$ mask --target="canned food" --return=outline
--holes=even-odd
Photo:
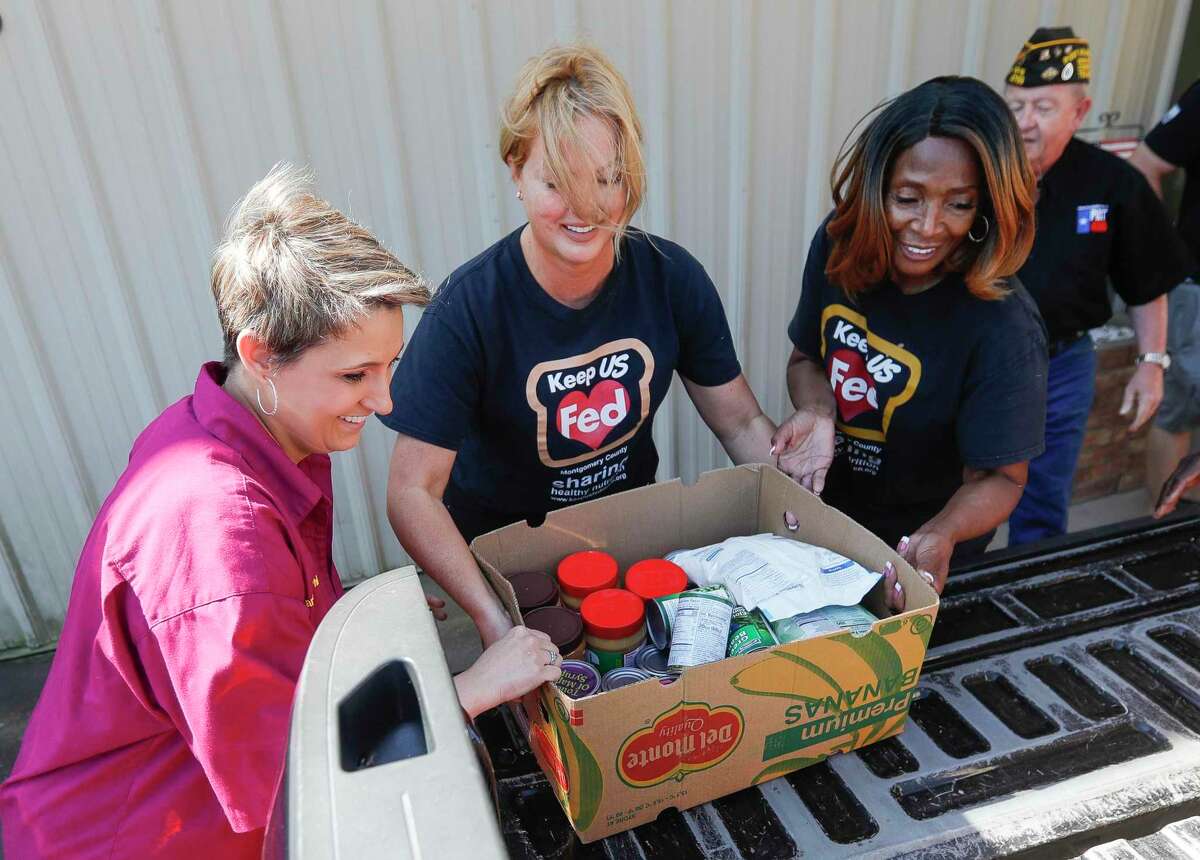
[[[600,691],[601,679],[599,671],[589,663],[581,660],[564,660],[561,665],[561,674],[555,684],[564,694],[573,699],[578,699],[593,695]]]
[[[636,666],[652,676],[662,678],[674,677],[675,673],[671,672],[668,667],[668,654],[647,643],[638,654],[635,661]]]
[[[733,606],[722,588],[721,594],[696,590],[683,593],[678,600],[672,625],[671,642],[668,659],[668,667],[673,670],[680,670],[724,659],[728,642]]]
[[[779,642],[768,623],[757,610],[748,611],[740,605],[734,607],[732,613],[732,627],[728,640],[726,656],[731,657],[739,656],[772,647]]]
[[[619,667],[606,672],[603,676],[601,683],[602,691],[610,691],[648,679],[652,676],[643,670],[633,667]]]
[[[646,603],[646,622],[647,634],[656,648],[665,651],[669,650],[675,616],[679,599],[686,594],[696,594],[700,593],[717,595],[728,601],[728,595],[721,585],[696,588],[689,591],[657,598]]]
[[[861,605],[847,606],[830,605],[814,611],[771,622],[771,627],[779,642],[784,643],[794,642],[827,634],[848,631],[857,636],[864,635],[878,619]]]

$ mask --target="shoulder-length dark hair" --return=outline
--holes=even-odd
[[[967,143],[976,155],[985,184],[977,211],[989,220],[986,238],[980,243],[964,240],[947,260],[947,269],[962,272],[970,293],[982,299],[999,299],[1007,293],[1005,280],[1024,264],[1034,241],[1035,178],[1025,154],[1020,134],[1008,107],[998,94],[976,78],[948,76],[934,78],[880,105],[858,121],[868,123],[848,150],[844,143],[831,175],[834,212],[826,228],[831,244],[825,275],[851,296],[882,281],[889,272],[893,240],[886,217],[885,199],[893,165],[900,154],[928,137],[956,138]]]

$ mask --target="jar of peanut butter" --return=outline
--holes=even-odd
[[[633,666],[637,654],[645,640],[645,611],[643,599],[624,589],[609,588],[594,592],[583,600],[580,610],[586,634],[587,659],[599,667],[602,673],[621,666]]]
[[[687,575],[681,567],[665,559],[656,558],[639,561],[630,567],[625,574],[624,587],[646,601],[682,592],[687,589]]]
[[[562,605],[578,611],[583,600],[592,593],[604,589],[616,587],[618,582],[618,566],[616,561],[610,554],[596,550],[587,550],[568,555],[559,562],[557,573]]]

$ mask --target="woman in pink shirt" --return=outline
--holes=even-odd
[[[307,174],[282,164],[254,187],[235,209],[215,257],[211,281],[225,343],[224,361],[202,366],[193,393],[168,408],[135,441],[127,467],[99,513],[80,556],[58,651],[11,776],[0,790],[5,858],[39,858],[257,857],[283,766],[293,690],[315,628],[343,590],[332,560],[332,490],[329,451],[353,449],[371,412],[390,413],[389,378],[404,341],[402,305],[427,303],[428,288],[369,233],[313,194]],[[470,716],[557,677],[559,655],[545,635],[519,628],[489,649],[478,665],[454,679]]]

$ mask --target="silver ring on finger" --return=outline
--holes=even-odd
[[[558,658],[558,654],[550,649],[545,649],[549,657],[549,661],[545,664],[551,666],[556,665]]]

